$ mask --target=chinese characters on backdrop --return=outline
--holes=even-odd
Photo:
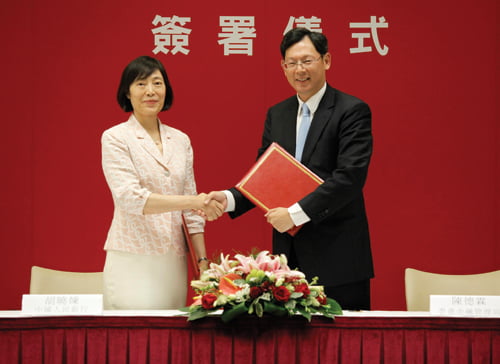
[[[187,27],[187,23],[191,23],[191,17],[182,17],[174,15],[170,17],[163,17],[157,14],[152,22],[155,27],[151,31],[154,36],[154,42],[155,48],[151,51],[155,54],[162,53],[175,55],[179,53],[185,55],[189,54],[189,39],[192,29]],[[223,46],[224,56],[240,54],[253,56],[253,42],[257,35],[257,31],[255,27],[255,16],[219,16],[220,31],[218,35],[218,44]],[[351,54],[373,52],[373,47],[381,57],[387,55],[389,50],[388,45],[382,45],[379,38],[378,29],[385,29],[390,26],[384,17],[370,16],[370,20],[366,22],[349,22],[350,29],[355,29],[352,34],[352,38],[357,40],[357,46],[349,49]],[[314,16],[307,18],[303,16],[297,17],[290,16],[283,34],[294,27],[303,27],[318,32],[322,32],[321,23],[322,19]]]

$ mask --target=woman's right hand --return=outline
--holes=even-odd
[[[200,215],[204,217],[209,221],[213,221],[217,219],[224,214],[224,208],[223,204],[213,199],[208,202],[206,202],[208,195],[204,193],[200,193],[195,199],[196,207],[193,209],[197,210]]]

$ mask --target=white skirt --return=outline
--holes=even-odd
[[[164,255],[141,255],[118,251],[109,250],[106,254],[106,258],[103,275],[104,283],[104,309],[109,310],[154,310],[177,309],[186,306],[187,286],[187,265],[185,256],[178,256],[173,250]]]

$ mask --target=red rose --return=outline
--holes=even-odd
[[[280,287],[276,287],[273,292],[274,298],[279,302],[286,302],[288,301],[290,297],[290,293],[288,289],[287,288],[283,286],[278,286]]]
[[[271,286],[271,282],[267,281],[264,281],[261,286],[261,287],[264,292],[269,290],[270,286]]]
[[[209,293],[204,295],[203,295],[201,300],[203,308],[209,310],[207,309],[211,309],[214,307],[213,305],[216,300],[217,300],[217,296],[211,293]]]
[[[327,303],[327,297],[323,295],[321,295],[317,297],[318,302],[322,305],[326,305]]]
[[[308,285],[306,283],[302,283],[295,286],[295,292],[302,293],[304,297],[306,297],[310,294],[310,290]]]
[[[254,286],[250,288],[250,292],[249,294],[252,299],[255,299],[260,296],[263,292],[262,288],[257,286]]]

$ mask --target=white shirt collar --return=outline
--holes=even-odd
[[[325,83],[321,89],[307,100],[306,103],[312,115],[314,114],[318,107],[320,102],[326,91],[326,88],[327,84],[325,81]],[[299,102],[299,111],[298,109],[299,114],[301,114],[302,106],[304,102],[302,101],[298,95],[297,94],[297,98]]]

